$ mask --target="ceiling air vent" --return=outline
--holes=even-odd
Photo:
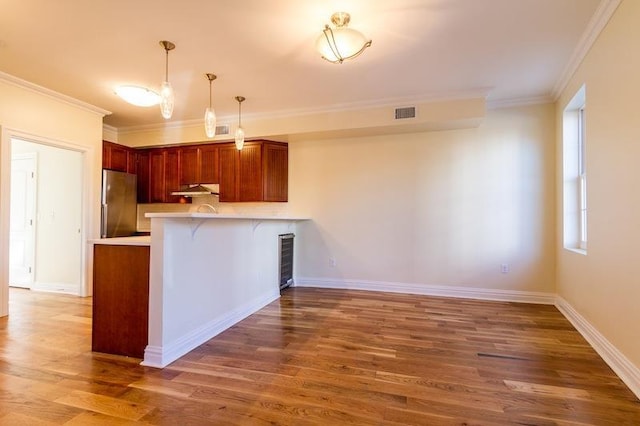
[[[395,118],[396,120],[400,119],[415,118],[416,116],[416,108],[414,107],[404,107],[400,108],[396,108],[395,111]]]
[[[228,135],[229,133],[229,126],[227,125],[223,125],[219,126],[216,126],[215,131],[215,135]]]

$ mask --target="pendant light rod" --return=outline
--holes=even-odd
[[[246,100],[246,98],[242,96],[236,96],[235,98],[238,103],[239,107],[239,127],[241,127],[241,103]]]
[[[165,70],[165,81],[168,81],[168,59],[169,51],[173,50],[177,46],[173,43],[169,41],[163,40],[161,42],[160,40],[160,45],[164,48],[166,53]]]
[[[209,81],[209,88],[210,86],[209,95],[209,108],[211,108],[212,102],[212,81],[216,79],[218,77],[214,74],[210,73],[206,73],[206,76]]]

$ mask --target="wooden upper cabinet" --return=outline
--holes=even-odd
[[[274,202],[286,202],[288,199],[288,145],[277,143],[267,143],[263,145],[263,200]]]
[[[176,148],[167,148],[165,151],[165,202],[174,203],[180,202],[181,197],[177,196],[171,195],[172,192],[180,190],[179,161],[179,150]]]
[[[225,143],[186,145],[175,147],[135,149],[105,141],[103,143],[103,168],[130,172],[137,174],[138,184],[138,203],[173,203],[186,202],[183,197],[170,195],[186,185],[205,184],[220,184],[220,202],[250,202],[254,201],[286,202],[288,198],[288,144],[264,140],[246,141],[242,150],[238,151],[233,143]]]
[[[146,150],[139,150],[135,154],[136,158],[137,192],[138,203],[149,203],[150,201],[150,151],[145,149]]]
[[[217,145],[210,144],[206,145],[182,147],[179,149],[180,161],[180,185],[196,184],[219,183],[219,160],[218,153],[219,149]]]
[[[238,201],[238,190],[237,185],[239,161],[239,156],[238,151],[233,143],[220,144],[219,153],[220,179],[219,184],[219,201],[224,202],[229,202]]]
[[[179,153],[180,165],[180,184],[183,185],[200,183],[199,180],[199,162],[198,147],[185,147],[180,149]]]
[[[179,202],[181,197],[171,195],[171,192],[180,190],[179,167],[179,154],[177,148],[155,148],[149,150],[149,166],[150,170],[149,179],[149,202],[154,203],[164,203]]]
[[[239,170],[238,185],[239,183],[238,201],[246,202],[263,200],[263,193],[262,182],[263,178],[262,169],[262,143],[247,142],[244,146],[242,150],[238,151],[239,155]]]
[[[103,141],[103,169],[106,169],[131,173],[136,173],[135,149],[107,141]]]
[[[149,153],[150,175],[150,179],[149,202],[153,203],[164,202],[165,193],[164,174],[164,149],[151,149]]]
[[[198,147],[200,158],[200,182],[197,183],[211,183],[215,184],[219,183],[219,149],[218,145],[209,144]]]
[[[286,202],[288,198],[288,145],[284,143],[260,140],[256,141],[246,142],[242,150],[238,151],[233,144],[220,144],[220,201],[238,202],[261,201]]]

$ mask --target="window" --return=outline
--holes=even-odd
[[[585,86],[583,86],[576,94],[566,107],[563,114],[563,227],[564,247],[571,250],[586,254],[587,244],[587,233],[588,229],[587,222],[587,200],[586,135]]]
[[[580,224],[579,229],[579,247],[584,250],[586,250],[587,240],[587,186],[585,154],[585,123],[584,104],[578,111],[578,153],[579,185]]]

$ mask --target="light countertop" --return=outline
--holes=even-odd
[[[245,215],[233,214],[223,214],[199,212],[159,212],[157,213],[146,213],[144,217],[151,218],[164,218],[168,219],[175,218],[200,219],[229,219],[252,220],[269,220],[292,221],[297,221],[310,220],[306,217],[283,216],[260,214]]]
[[[89,242],[93,244],[114,245],[129,245],[146,246],[150,246],[151,240],[151,236],[133,236],[129,237],[120,237],[106,238],[90,240]]]

